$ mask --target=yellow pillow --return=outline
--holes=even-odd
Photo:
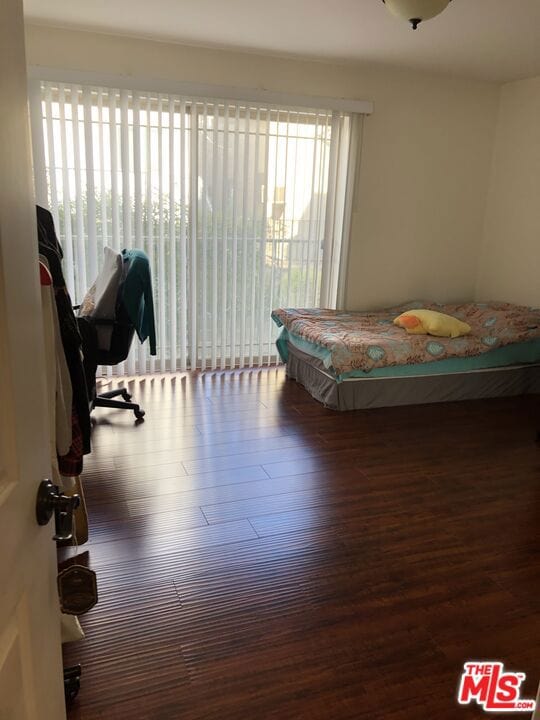
[[[403,314],[394,319],[394,324],[407,330],[408,334],[427,334],[440,337],[448,337],[455,338],[469,333],[472,329],[468,324],[448,315],[431,310],[421,309],[405,311]]]

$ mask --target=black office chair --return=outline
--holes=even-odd
[[[124,258],[123,278],[118,284],[113,319],[96,316],[96,310],[90,302],[91,310],[86,314],[76,317],[83,342],[84,366],[91,408],[102,407],[113,408],[125,410],[132,410],[139,421],[144,418],[145,412],[137,403],[131,402],[132,397],[126,388],[120,388],[97,394],[96,388],[96,373],[98,365],[104,365],[113,366],[125,360],[128,356],[136,329],[132,320],[123,302],[123,293],[125,280],[130,266],[125,264],[128,260]],[[107,344],[108,349],[101,349],[99,329],[105,327],[112,328]],[[135,297],[135,304],[139,304],[139,298]],[[142,302],[143,291],[142,286],[140,291]],[[92,295],[92,290],[87,294],[87,298]],[[77,311],[82,306],[76,306]],[[84,308],[86,301],[86,297],[83,303]],[[119,396],[123,400],[116,400]]]
[[[113,366],[125,360],[128,356],[135,331],[135,328],[121,302],[117,306],[116,319],[101,319],[89,316],[78,317],[79,330],[83,339],[84,366],[91,404],[91,409],[102,407],[130,410],[134,412],[136,419],[142,421],[146,412],[137,403],[131,402],[133,396],[124,388],[119,388],[98,394],[96,390],[96,373],[98,365],[106,365]],[[98,344],[97,330],[99,326],[112,326],[110,350],[100,350]],[[121,396],[123,400],[113,399]]]

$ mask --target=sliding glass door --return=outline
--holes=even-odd
[[[336,112],[276,107],[53,83],[41,83],[34,115],[41,128],[34,129],[35,177],[53,214],[65,255],[66,277],[73,299],[80,301],[100,270],[104,246],[142,248],[149,256],[152,265],[158,338],[158,356],[150,359],[145,347],[135,346],[121,373],[267,365],[276,362],[275,330],[269,313],[278,306],[313,307],[333,302],[331,277],[335,272],[344,223],[345,203],[343,189],[349,172],[351,115]]]

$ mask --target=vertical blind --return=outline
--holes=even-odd
[[[34,159],[37,187],[43,187],[64,249],[66,282],[73,299],[80,302],[100,270],[104,247],[144,249],[152,266],[158,339],[157,358],[149,357],[147,347],[135,343],[127,361],[114,371],[124,373],[261,366],[276,363],[276,330],[269,315],[274,307],[336,306],[342,240],[347,224],[347,190],[355,173],[350,144],[360,117],[337,111],[296,109],[231,101],[202,100],[171,95],[68,84],[42,82],[34,109]]]

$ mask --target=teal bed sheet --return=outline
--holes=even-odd
[[[356,370],[339,375],[335,374],[331,366],[331,352],[326,348],[306,340],[290,332],[283,326],[276,342],[277,349],[283,362],[287,362],[288,356],[287,342],[289,342],[303,352],[319,359],[330,372],[335,375],[337,382],[341,382],[349,378],[372,378],[403,377],[421,375],[447,374],[514,365],[540,363],[540,339],[507,345],[475,356],[462,358],[453,358],[425,363],[376,368],[368,372],[361,370]]]

